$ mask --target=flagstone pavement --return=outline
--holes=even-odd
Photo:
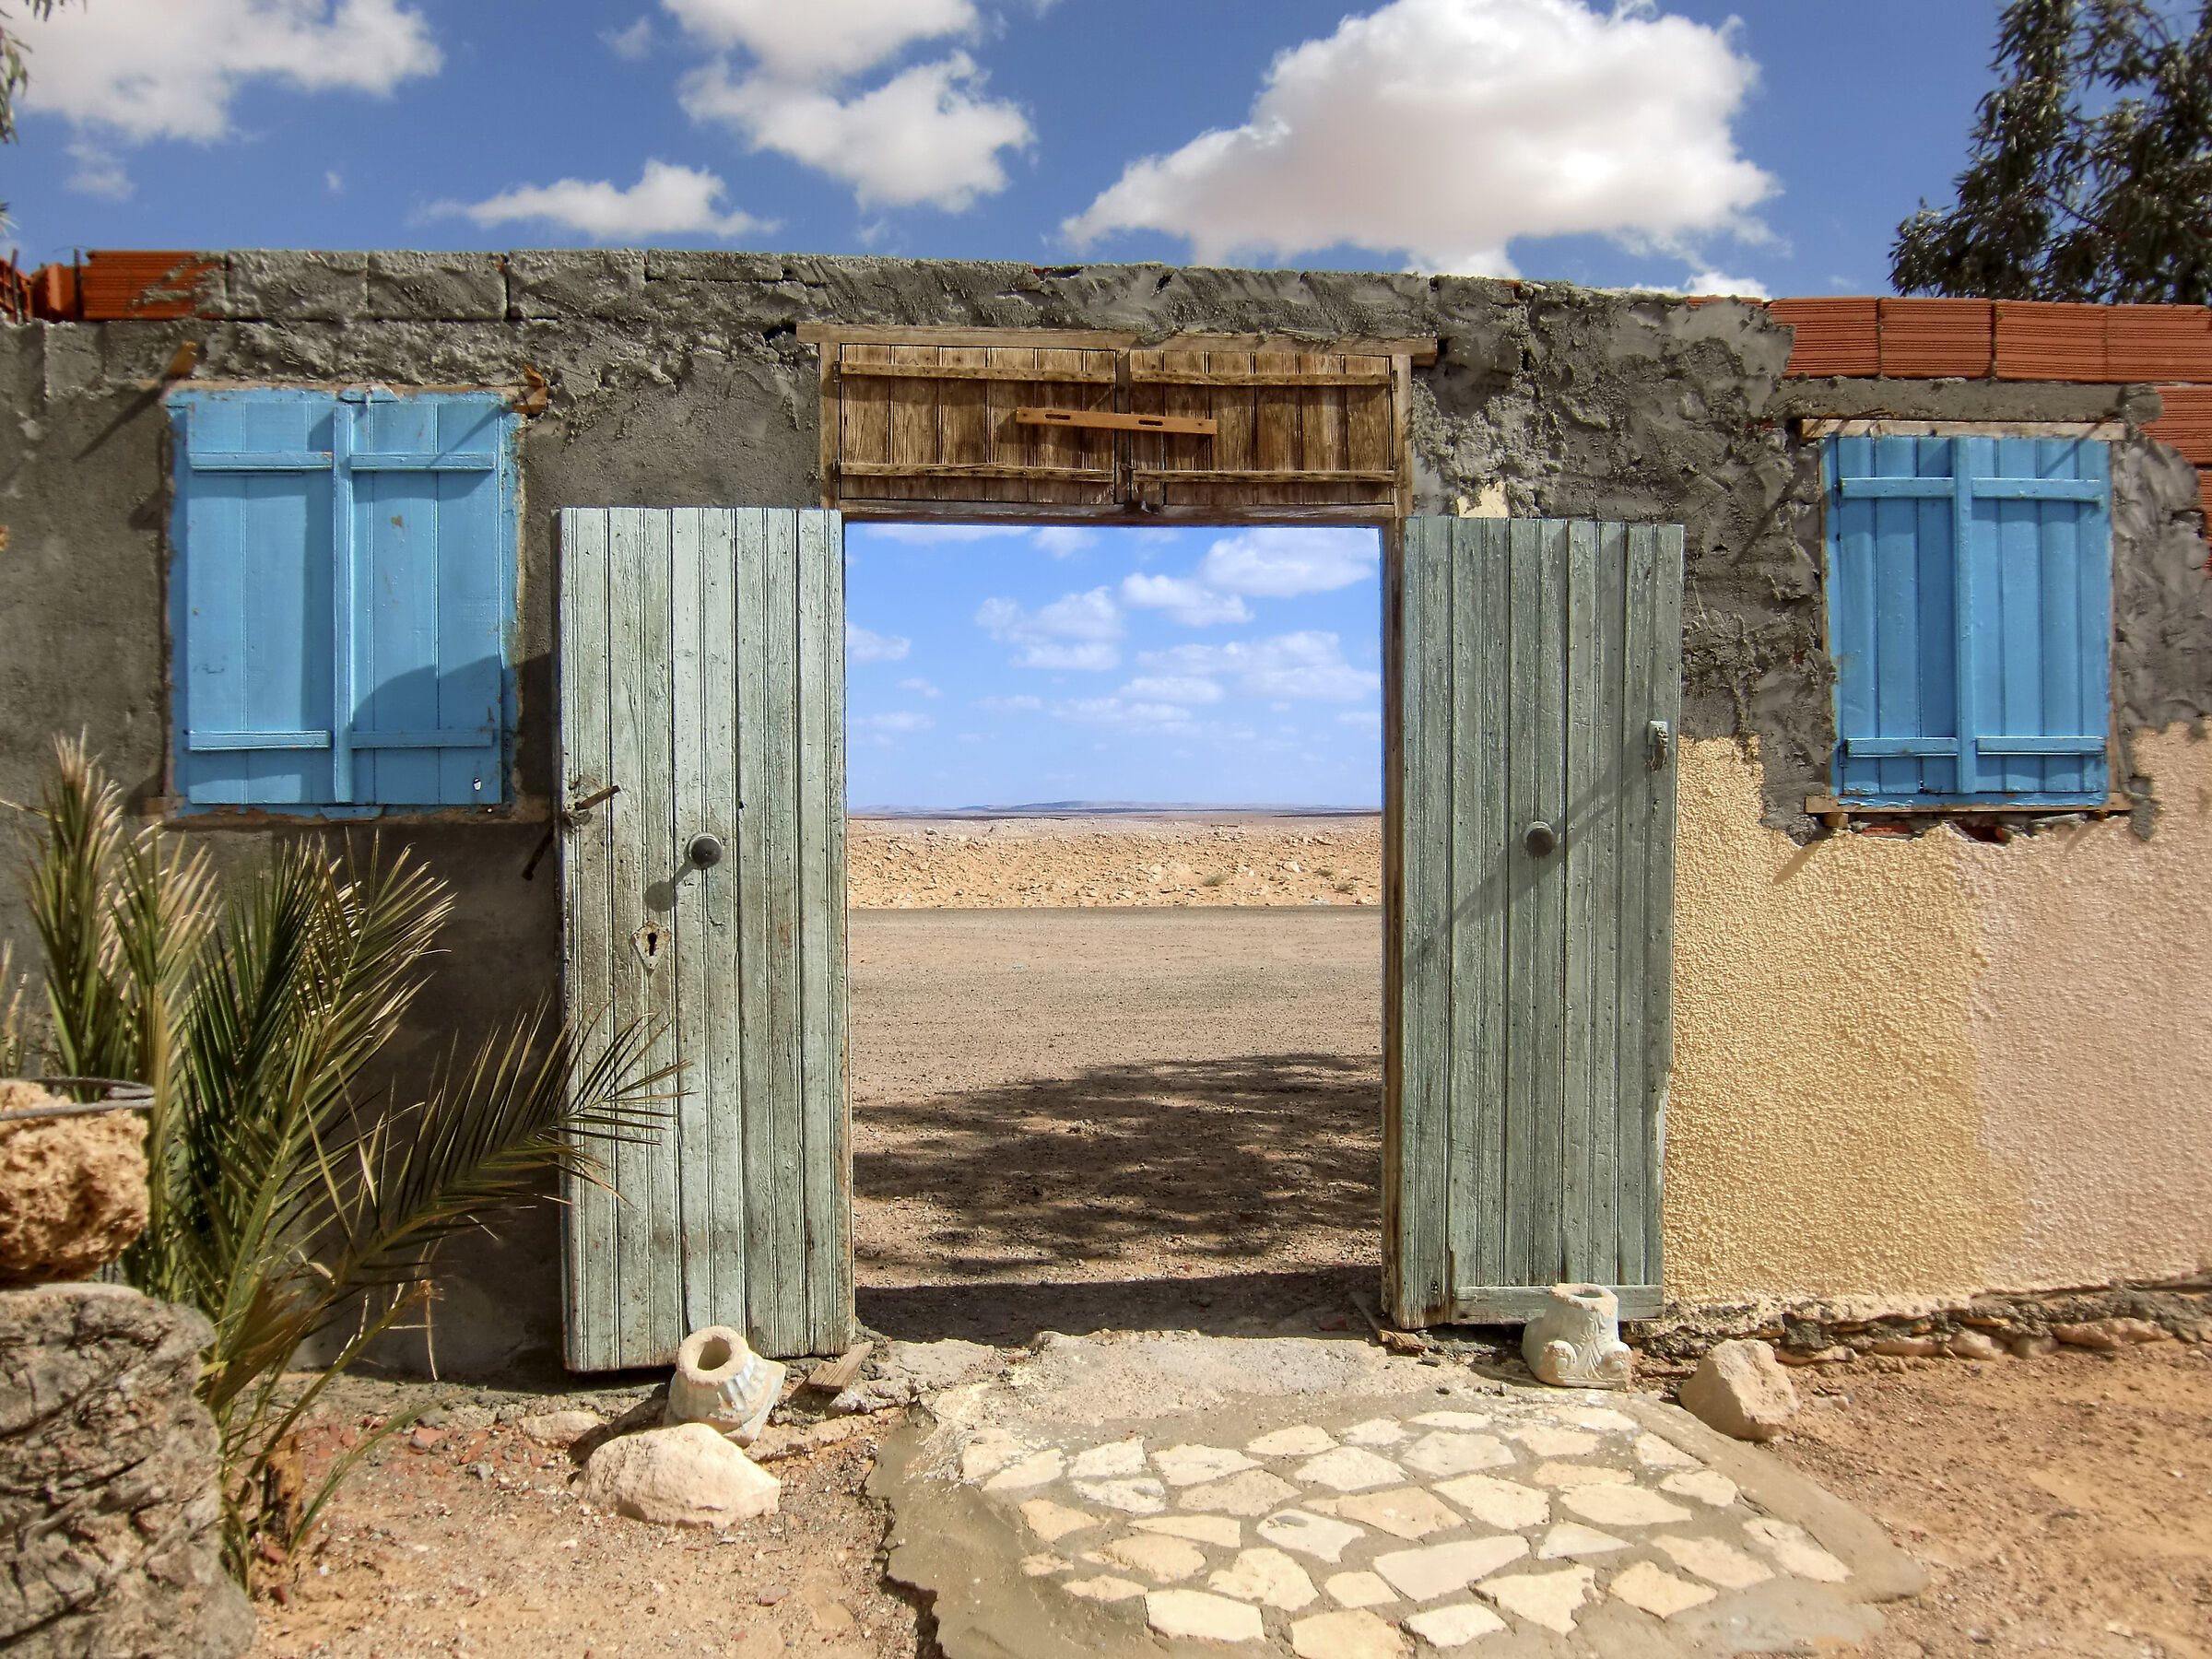
[[[950,1391],[931,1402],[935,1419],[888,1455],[877,1487],[894,1505],[892,1575],[934,1594],[940,1642],[950,1656],[1115,1653],[1294,1653],[1300,1659],[1373,1659],[1419,1653],[1645,1655],[1844,1651],[1881,1627],[1873,1602],[1916,1591],[1920,1573],[1868,1520],[1760,1452],[1723,1439],[1653,1396],[1516,1387],[1347,1343],[1168,1335],[1053,1339],[996,1379]]]

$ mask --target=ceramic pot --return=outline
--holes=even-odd
[[[670,1425],[695,1421],[708,1425],[739,1446],[752,1443],[781,1396],[786,1366],[753,1354],[742,1335],[731,1327],[716,1325],[695,1331],[681,1344],[668,1391],[664,1420]]]
[[[1541,1382],[1558,1386],[1616,1389],[1626,1388],[1630,1379],[1633,1353],[1618,1337],[1618,1299],[1602,1286],[1562,1284],[1550,1288],[1546,1312],[1524,1327],[1523,1345],[1524,1360]]]

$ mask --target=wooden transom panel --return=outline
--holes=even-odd
[[[1410,359],[1387,352],[1274,348],[1252,336],[1226,336],[1218,348],[1194,335],[1146,349],[1109,336],[1098,345],[984,344],[981,330],[955,343],[823,339],[824,503],[868,516],[1038,507],[1049,517],[1114,517],[1135,510],[1206,515],[1387,517],[1404,511],[1404,398]]]

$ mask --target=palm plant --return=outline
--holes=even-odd
[[[333,854],[314,837],[281,844],[250,877],[219,892],[203,853],[154,829],[127,830],[120,793],[81,744],[64,743],[41,801],[26,884],[44,962],[48,1055],[59,1075],[133,1079],[148,1084],[149,1225],[124,1258],[124,1277],[147,1294],[197,1307],[215,1326],[199,1389],[221,1432],[227,1560],[242,1583],[256,1555],[283,1563],[371,1441],[337,1465],[311,1500],[296,1497],[297,1428],[330,1380],[434,1290],[437,1246],[494,1213],[537,1198],[553,1171],[600,1180],[589,1143],[650,1137],[666,1118],[674,1066],[646,1067],[649,1030],[622,1029],[588,1065],[541,1008],[488,1038],[465,1062],[449,1055],[417,1100],[377,1097],[364,1082],[426,981],[425,960],[452,906],[443,886],[408,856]],[[284,1383],[301,1346],[329,1336],[336,1355],[300,1389]]]

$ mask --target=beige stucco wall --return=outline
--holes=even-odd
[[[1670,1295],[1696,1300],[1817,1297],[1933,1300],[1993,1288],[2049,1288],[2189,1274],[2212,1264],[2212,745],[2178,731],[2139,735],[2135,755],[2161,805],[2157,833],[2145,842],[2122,820],[2057,829],[1999,847],[1943,829],[1913,840],[1841,834],[1801,847],[1760,825],[1758,763],[1729,742],[1692,743],[1682,752],[1677,908],[1676,1047],[1668,1123],[1665,1275]]]

